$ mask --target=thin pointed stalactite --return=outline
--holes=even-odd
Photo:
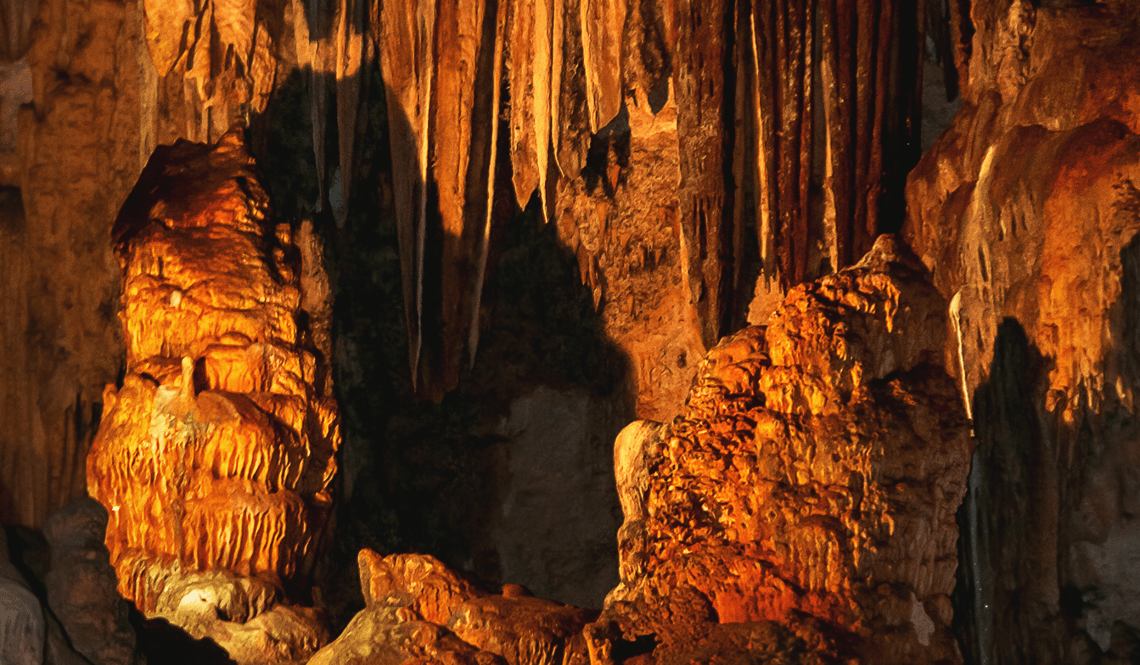
[[[360,134],[358,130],[358,114],[362,106],[365,71],[364,0],[339,0],[337,15],[336,82],[338,141],[340,169],[341,196],[345,206],[351,197],[355,171],[355,150]]]
[[[492,79],[493,100],[491,105],[492,121],[491,125],[490,154],[486,184],[486,206],[484,223],[480,243],[475,284],[472,292],[471,319],[468,332],[468,368],[474,366],[480,335],[482,298],[492,234],[495,188],[495,175],[497,171],[499,125],[497,111],[500,107],[501,101],[503,58],[504,45],[507,19],[507,2],[503,0],[498,7],[495,34]]]
[[[318,189],[317,211],[321,210],[328,197],[327,167],[325,139],[325,120],[327,116],[327,105],[328,93],[325,73],[331,70],[335,56],[330,51],[331,47],[327,40],[317,38],[311,41],[310,98],[310,116],[313,138],[313,147]],[[329,16],[324,2],[313,3],[309,19],[310,37],[326,34],[329,29]]]
[[[388,113],[393,179],[393,188],[404,299],[409,342],[409,362],[413,384],[418,383],[420,354],[423,342],[423,263],[426,226],[430,93],[435,61],[436,0],[382,0],[380,23],[372,25],[379,50],[382,71],[387,88]]]

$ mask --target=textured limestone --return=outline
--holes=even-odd
[[[140,170],[138,115],[138,70],[133,56],[138,22],[133,5],[65,0],[4,2],[6,36],[18,45],[15,63],[0,63],[8,78],[0,86],[0,106],[17,114],[16,150],[9,162],[0,147],[0,181],[14,188],[0,205],[5,222],[0,223],[0,307],[5,313],[0,328],[0,484],[0,521],[40,528],[50,514],[84,492],[84,460],[100,416],[103,385],[116,379],[121,367],[122,342],[113,315],[119,277],[105,233]]]
[[[4,531],[0,529],[0,662],[16,665],[84,665],[89,662],[71,648],[68,638],[56,619],[50,614],[45,612],[40,599],[33,592],[29,583],[9,559],[8,542]]]
[[[946,330],[943,301],[913,257],[886,235],[857,266],[794,289],[766,327],[750,327],[724,340],[702,361],[684,410],[646,449],[645,522],[637,536],[644,550],[624,555],[623,565],[640,556],[645,563],[623,568],[623,591],[611,595],[602,621],[591,629],[594,650],[605,653],[640,636],[655,635],[661,645],[653,658],[668,663],[704,640],[723,640],[726,653],[749,641],[742,635],[757,630],[756,654],[804,639],[797,662],[856,655],[877,662],[953,662],[959,659],[950,626],[958,531],[954,515],[963,495],[972,445],[953,380],[939,367]],[[632,471],[622,490],[641,483]]]
[[[127,375],[119,391],[110,385],[103,396],[107,411],[88,460],[88,489],[109,511],[106,541],[122,594],[143,611],[163,615],[195,632],[213,634],[214,627],[197,629],[199,615],[245,625],[232,631],[244,632],[281,592],[302,599],[329,512],[339,430],[327,365],[327,350],[317,348],[301,307],[303,267],[287,226],[270,227],[268,201],[239,132],[230,132],[213,147],[183,142],[157,150],[123,208],[112,234],[124,274],[122,321],[127,344]],[[319,616],[279,604],[266,622],[267,649],[283,643],[283,658],[302,659],[323,644]],[[246,663],[265,656],[255,651],[230,654]]]
[[[975,662],[1085,663],[1126,661],[1140,652],[1134,636],[1140,627],[1140,570],[1135,564],[1140,534],[1135,509],[1140,476],[1134,397],[1140,381],[1136,359],[1137,235],[1140,230],[1140,78],[1135,69],[1119,65],[1140,56],[1139,10],[1129,2],[1088,6],[1004,1],[972,7],[974,33],[964,105],[952,125],[912,173],[907,189],[910,213],[905,232],[949,301],[956,332],[947,353],[970,405],[979,442],[964,520],[970,527],[963,551],[962,611],[969,613],[964,646]]]
[[[61,624],[73,648],[90,661],[99,665],[133,665],[144,661],[136,650],[136,635],[128,619],[129,605],[118,593],[115,573],[109,562],[109,554],[104,544],[107,514],[104,508],[91,498],[85,497],[74,501],[52,515],[45,524],[44,531],[51,553],[51,566],[45,578],[48,606]]]
[[[500,596],[486,592],[428,555],[393,555],[381,557],[367,548],[359,553],[361,587],[368,607],[357,615],[339,638],[315,656],[312,663],[375,663],[400,662],[417,657],[463,663],[524,665],[585,664],[589,661],[583,629],[598,613],[536,598],[517,585],[505,585]]]

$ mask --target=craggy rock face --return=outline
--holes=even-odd
[[[589,661],[583,629],[598,613],[534,597],[517,585],[505,585],[501,596],[484,591],[431,556],[406,554],[383,557],[365,548],[358,554],[362,591],[368,606],[353,619],[339,638],[315,656],[311,664],[419,662],[421,658],[435,662],[524,665],[584,665]]]
[[[965,103],[952,126],[912,172],[908,184],[907,238],[926,264],[935,267],[936,284],[949,301],[957,334],[949,348],[970,399],[979,445],[964,519],[970,526],[962,589],[966,647],[976,662],[1086,663],[1135,660],[1140,622],[1140,504],[1140,436],[1135,417],[1135,395],[1140,386],[1136,330],[1140,271],[1140,70],[1124,65],[1140,58],[1140,8],[1134,3],[1035,3],[1006,1],[974,6],[975,33]]]
[[[268,219],[268,201],[239,133],[229,133],[214,147],[183,143],[158,149],[123,208],[113,232],[124,280],[121,316],[128,348],[126,376],[121,389],[106,388],[106,412],[88,461],[88,490],[109,512],[106,541],[122,594],[147,613],[186,599],[162,597],[164,590],[212,571],[240,581],[213,596],[241,596],[216,607],[223,619],[245,622],[282,593],[304,588],[329,507],[339,435],[325,357],[314,342],[312,320],[302,308],[301,260],[287,226],[273,230]]]
[[[955,662],[961,659],[949,630],[958,531],[954,516],[964,494],[972,443],[955,383],[940,365],[946,330],[944,303],[913,258],[901,255],[891,239],[884,236],[858,266],[794,289],[766,327],[750,327],[722,341],[702,362],[683,411],[647,450],[643,527],[628,521],[621,534],[626,541],[622,554],[641,565],[623,565],[623,587],[614,593],[592,640],[602,653],[640,636],[655,635],[660,644],[657,663],[680,657],[708,640],[724,653],[797,653],[803,662],[856,653],[875,663]]]

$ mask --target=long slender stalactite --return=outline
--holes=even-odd
[[[250,123],[254,150],[264,150],[277,96],[300,80],[307,103],[316,196],[304,218],[330,214],[339,226],[362,193],[376,190],[363,160],[366,133],[378,106],[384,107],[410,373],[419,393],[437,399],[459,384],[464,364],[474,362],[486,320],[483,291],[494,273],[496,239],[511,213],[496,203],[500,191],[512,191],[519,211],[536,199],[541,217],[557,224],[558,236],[576,258],[608,333],[619,345],[638,340],[632,356],[637,411],[648,416],[688,388],[691,364],[657,377],[650,368],[664,359],[700,355],[746,315],[752,282],[758,278],[777,299],[792,285],[848,265],[863,253],[880,227],[879,209],[884,173],[905,170],[907,163],[884,162],[881,151],[912,124],[889,99],[917,84],[890,73],[901,43],[892,37],[904,17],[890,0],[738,0],[731,2],[576,0],[445,2],[441,0],[336,0],[262,5],[252,0],[190,4],[148,1],[141,4],[138,101],[122,93],[114,123],[138,115],[137,131],[121,132],[129,157],[116,177],[129,182],[155,146],[182,138],[211,142],[236,123]],[[41,38],[29,58],[39,109],[58,93],[59,56]],[[6,45],[21,43],[27,5],[4,4]],[[12,177],[25,181],[24,201],[35,218],[39,182],[12,165]],[[954,32],[960,70],[968,27]],[[32,128],[63,126],[68,120],[43,115]],[[66,0],[45,4],[44,17],[62,15]],[[650,284],[665,283],[665,297],[649,295]],[[948,13],[961,17],[963,4],[955,1]],[[108,191],[109,200],[126,194],[120,187]],[[755,233],[756,250],[744,244]]]

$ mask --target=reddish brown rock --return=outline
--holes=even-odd
[[[1140,230],[1140,74],[1122,65],[1140,55],[1140,9],[1130,3],[1077,4],[1006,1],[973,6],[970,17],[977,30],[968,63],[969,81],[962,111],[909,178],[907,236],[926,264],[935,267],[935,282],[949,301],[955,332],[947,353],[970,405],[979,442],[964,519],[968,525],[961,608],[970,614],[964,647],[976,662],[1086,663],[1127,661],[1140,653],[1133,636],[1140,627],[1140,574],[1135,555],[1140,538],[1135,498],[1140,487],[1134,397],[1140,382],[1135,350],[1138,237]]]
[[[644,572],[623,580],[626,592],[612,596],[601,623],[591,629],[595,650],[604,651],[639,636],[655,635],[662,646],[653,654],[656,662],[672,662],[704,640],[722,640],[727,653],[747,642],[740,631],[759,631],[754,654],[800,638],[801,661],[854,656],[881,663],[953,662],[959,659],[950,626],[957,534],[955,512],[964,493],[971,442],[953,380],[939,366],[945,334],[944,304],[915,260],[884,236],[867,257],[853,268],[794,289],[766,327],[750,327],[724,340],[701,362],[685,408],[649,450],[644,533]]]
[[[244,624],[243,631],[286,592],[303,594],[328,515],[339,431],[324,350],[319,349],[302,321],[299,253],[286,226],[270,227],[267,199],[239,132],[228,133],[215,147],[183,142],[157,151],[121,212],[113,232],[124,275],[122,321],[128,343],[127,374],[121,389],[109,386],[104,395],[107,410],[88,459],[88,488],[109,512],[106,541],[122,594],[145,612],[162,614],[194,633],[215,635],[216,629],[201,617]],[[302,659],[324,644],[318,615],[278,605],[273,611],[299,617],[268,618],[269,646],[290,660]],[[255,649],[230,653],[244,663],[260,659]]]
[[[497,663],[547,665],[585,663],[589,662],[583,629],[598,613],[537,598],[518,585],[504,585],[501,596],[484,591],[431,556],[405,554],[382,557],[365,548],[358,557],[362,586],[368,607],[356,616],[342,635],[314,658],[313,663],[372,663],[401,662],[423,656],[460,663]]]

